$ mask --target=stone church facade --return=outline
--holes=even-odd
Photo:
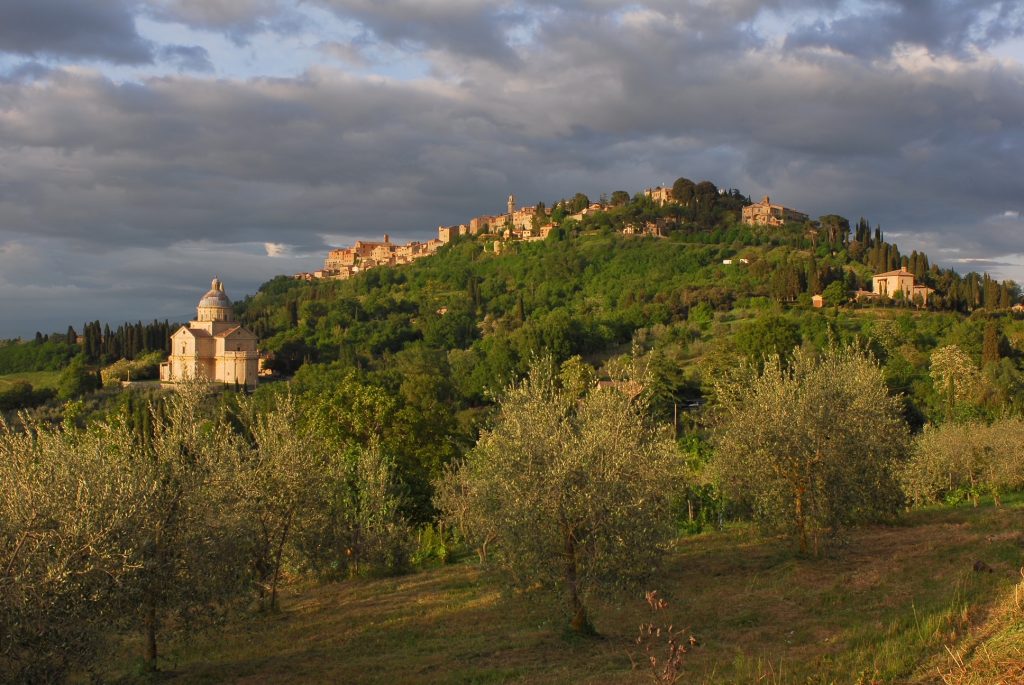
[[[197,378],[212,382],[253,387],[258,383],[259,355],[257,349],[257,336],[237,322],[221,281],[214,277],[210,289],[198,303],[196,319],[178,329],[171,337],[171,354],[159,369],[161,382],[171,383]]]

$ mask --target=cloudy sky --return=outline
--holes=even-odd
[[[1024,5],[1017,1],[909,0],[636,0],[0,0],[0,336],[29,335],[95,319],[110,321],[188,316],[214,273],[237,298],[273,275],[316,268],[328,247],[389,233],[399,239],[427,239],[442,224],[501,209],[510,190],[524,203],[670,183],[680,175],[773,198],[815,215],[837,213],[878,223],[903,251],[923,249],[944,265],[1024,280]]]

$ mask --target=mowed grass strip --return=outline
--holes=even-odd
[[[35,389],[48,388],[56,388],[61,372],[59,371],[38,371],[34,372],[21,372],[3,375],[0,375],[0,391],[8,390],[16,381],[28,381]]]
[[[898,525],[852,530],[846,545],[819,559],[797,559],[785,541],[762,536],[746,525],[679,540],[662,575],[651,582],[671,603],[658,621],[688,627],[702,644],[688,655],[686,683],[883,683],[927,682],[946,662],[946,647],[966,649],[989,625],[996,607],[1019,580],[1024,557],[1024,509],[1018,497],[1005,506],[928,510],[911,513]],[[610,597],[595,605],[594,617],[600,639],[571,638],[539,598],[504,593],[499,582],[472,561],[397,578],[294,587],[286,593],[280,614],[244,617],[188,643],[171,646],[167,653],[165,682],[196,683],[649,683],[647,672],[632,670],[629,655],[640,623],[651,618],[642,596]],[[973,571],[976,560],[992,566],[992,573]]]

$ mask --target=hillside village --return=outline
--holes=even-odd
[[[515,195],[509,194],[505,213],[475,216],[465,223],[438,227],[436,238],[426,241],[413,241],[403,244],[392,242],[389,234],[384,234],[382,241],[357,240],[351,247],[334,249],[329,252],[321,270],[297,273],[293,277],[299,280],[333,279],[344,280],[360,272],[383,266],[404,265],[436,253],[438,249],[461,236],[470,236],[487,240],[495,254],[500,254],[504,244],[520,241],[527,242],[545,240],[556,227],[567,220],[580,221],[589,215],[607,211],[613,206],[607,201],[589,202],[582,207],[572,207],[572,212],[565,211],[569,205],[564,199],[554,207],[563,210],[560,219],[553,218],[555,212],[541,203],[535,206],[517,206]],[[742,222],[754,226],[779,226],[810,221],[809,215],[773,202],[767,197],[742,209]],[[659,220],[642,223],[630,222],[623,226],[622,233],[626,235],[644,235],[660,237],[671,227],[672,221]],[[656,205],[663,206],[676,201],[670,187],[659,186],[645,189],[642,193]],[[726,194],[726,189],[719,189],[718,194]]]
[[[433,254],[453,240],[466,236],[485,241],[494,254],[500,254],[509,243],[545,241],[552,231],[568,221],[580,222],[587,216],[609,211],[614,206],[603,197],[600,201],[570,207],[565,199],[548,209],[542,202],[534,206],[517,206],[515,195],[509,194],[505,213],[475,216],[465,223],[437,227],[437,237],[426,241],[413,241],[403,244],[392,242],[389,234],[384,234],[382,241],[357,240],[351,247],[333,249],[328,253],[322,269],[294,274],[293,279],[310,281],[323,279],[345,280],[358,273],[379,267],[404,265]],[[926,306],[935,290],[922,283],[904,266],[872,275],[872,290],[853,290],[848,293],[849,299],[861,302],[884,298],[905,300],[918,306]],[[757,202],[746,202],[740,211],[740,223],[753,227],[781,228],[787,225],[815,225],[809,214],[773,201],[767,195]],[[660,218],[652,221],[627,221],[620,228],[622,235],[664,237],[677,223],[670,218]],[[671,186],[654,186],[644,190],[642,195],[658,208],[673,203],[686,204],[690,198],[675,199]],[[825,296],[819,293],[812,296],[812,306],[820,308],[826,304]],[[747,258],[738,258],[735,265],[750,264]],[[723,265],[732,265],[734,260],[724,258]],[[720,196],[729,193],[724,189],[715,189]]]
[[[302,280],[331,279],[344,280],[357,273],[381,266],[393,266],[407,264],[426,256],[436,253],[439,248],[460,236],[481,236],[493,241],[495,252],[501,253],[500,241],[525,240],[544,240],[555,226],[550,220],[551,211],[539,206],[517,207],[514,195],[509,195],[507,203],[507,212],[502,214],[477,216],[462,224],[437,227],[437,238],[426,241],[413,241],[403,244],[392,243],[388,234],[379,242],[358,240],[352,247],[330,250],[321,270],[296,274],[294,278]],[[604,209],[605,205],[596,203],[569,218],[580,218],[589,212]]]

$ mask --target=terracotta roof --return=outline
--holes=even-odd
[[[905,275],[913,277],[913,273],[905,269],[898,269],[900,270],[895,270],[877,274],[874,275],[874,277],[885,277],[890,276]]]
[[[236,325],[231,328],[216,334],[214,337],[222,338],[227,337],[238,331],[241,327],[240,325]]]

